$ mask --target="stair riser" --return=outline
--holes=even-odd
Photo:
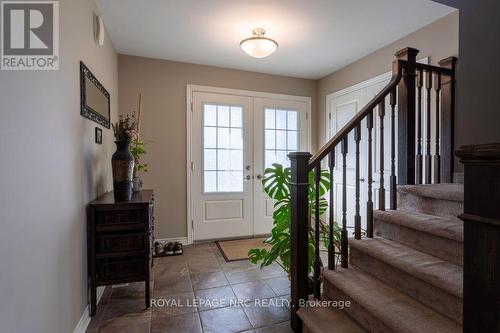
[[[334,300],[342,300],[347,301],[348,299],[351,303],[351,306],[344,309],[344,311],[360,325],[364,328],[369,332],[374,333],[387,333],[396,332],[390,329],[383,323],[364,309],[351,298],[339,289],[333,285],[328,282],[324,282],[323,291],[327,298]]]
[[[396,289],[417,300],[460,324],[462,323],[462,299],[409,274],[371,256],[367,253],[351,247],[350,258],[351,264],[368,273]]]
[[[397,200],[398,208],[399,209],[421,213],[437,216],[450,218],[451,217],[455,218],[459,215],[463,213],[463,202],[438,199],[418,196],[404,192],[399,192]]]
[[[382,237],[399,243],[412,248],[458,265],[463,265],[463,243],[455,240],[448,239],[406,227],[393,223],[389,223],[383,220],[375,219],[374,224],[374,232],[376,236]]]

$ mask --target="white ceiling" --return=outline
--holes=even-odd
[[[140,56],[289,76],[315,79],[320,78],[432,22],[455,9],[427,0],[254,0],[250,1],[236,0],[96,0],[101,15],[113,42],[119,53]],[[251,30],[260,26],[267,31],[266,35],[280,43],[276,53],[264,59],[255,59],[248,56],[239,49],[239,42],[251,35]]]

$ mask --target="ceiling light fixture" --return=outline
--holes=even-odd
[[[265,37],[265,30],[261,28],[253,29],[253,37],[247,38],[241,41],[240,46],[243,52],[244,52],[250,56],[257,58],[264,58],[270,55],[276,51],[278,47],[278,44],[275,40]]]

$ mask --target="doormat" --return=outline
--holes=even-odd
[[[264,237],[261,238],[254,238],[234,240],[222,241],[217,241],[216,243],[218,247],[226,261],[226,262],[242,260],[249,259],[248,254],[249,250],[256,248],[265,249],[270,250],[273,246],[262,242],[268,238]]]

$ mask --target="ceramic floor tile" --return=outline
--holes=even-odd
[[[189,292],[187,293],[183,293],[159,297],[160,298],[153,298],[151,304],[152,317],[166,317],[175,316],[187,313],[197,312],[197,307],[194,301],[194,297],[195,297],[193,292]]]
[[[276,263],[263,269],[246,260],[231,262],[225,262],[214,242],[187,246],[182,256],[155,258],[151,278],[152,298],[155,302],[150,309],[146,309],[144,301],[144,283],[140,282],[114,288],[107,287],[99,304],[96,317],[91,320],[86,333],[139,333],[154,332],[197,333],[208,332],[286,333],[288,328],[287,323],[274,325],[289,316],[287,310],[256,305],[253,299],[274,299],[278,294],[280,299],[289,299],[289,285],[286,274]],[[242,300],[253,300],[242,306],[238,305],[237,295]],[[196,307],[193,300],[210,302]]]
[[[194,258],[192,259],[188,259],[188,267],[190,274],[194,274],[211,272],[215,272],[220,270],[220,265],[218,261],[214,258]]]
[[[158,277],[154,284],[154,288],[153,297],[159,297],[186,292],[191,292],[193,291],[190,277],[189,276],[181,276],[169,278],[166,278],[162,276]]]
[[[196,298],[205,302],[204,305],[199,306],[199,311],[205,311],[211,309],[225,307],[230,306],[236,304],[237,299],[231,287],[229,286],[222,286],[224,287],[219,287],[195,291]]]
[[[290,322],[288,321],[286,322],[277,324],[265,327],[259,328],[255,330],[255,333],[293,333],[293,332],[290,326]]]
[[[244,301],[248,300],[261,299],[271,298],[277,296],[273,291],[267,284],[265,281],[256,281],[250,282],[240,284],[232,285],[233,290],[237,298]]]
[[[151,328],[151,319],[150,315],[146,316],[143,314],[131,314],[117,317],[108,320],[102,323],[98,332],[101,333],[149,333]]]
[[[288,277],[276,277],[264,281],[266,281],[266,282],[271,288],[275,293],[277,296],[281,296],[290,294],[290,281]]]
[[[284,300],[279,298],[272,299],[267,299],[261,300],[257,303],[251,303],[243,308],[249,320],[254,328],[262,327],[267,326],[272,324],[284,322],[290,318],[290,311],[288,307],[288,303]]]
[[[240,284],[240,283],[256,281],[263,279],[260,273],[258,268],[253,267],[248,269],[242,270],[230,270],[225,272],[226,277],[230,284]]]
[[[129,284],[113,286],[110,289],[112,290],[111,299],[137,298],[145,298],[145,282],[134,282]],[[150,286],[151,292],[152,290],[151,284]]]
[[[205,289],[227,285],[229,285],[225,275],[222,271],[216,271],[214,272],[200,273],[196,274],[192,274],[191,277],[192,283],[194,290],[198,290]]]
[[[153,317],[151,321],[151,333],[202,333],[201,323],[199,318],[198,313],[191,313],[182,315],[170,317]]]
[[[205,311],[199,313],[201,320],[204,333],[230,333],[239,332],[251,329],[253,328],[241,307],[227,307]]]
[[[145,300],[141,298],[128,298],[126,299],[117,299],[113,300],[107,305],[103,314],[102,315],[101,325],[107,321],[122,317],[131,316],[138,316],[149,317],[151,312],[150,308],[146,308]]]
[[[243,270],[254,269],[259,267],[259,265],[252,264],[250,261],[246,260],[242,260],[227,262],[224,260],[221,264],[221,268],[225,271],[238,271]]]

